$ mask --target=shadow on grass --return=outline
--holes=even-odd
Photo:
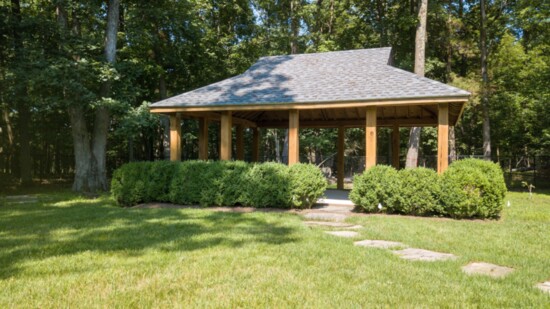
[[[151,249],[155,250],[181,252],[220,247],[231,248],[238,248],[260,243],[269,244],[282,244],[296,241],[295,228],[267,214],[226,213],[196,210],[166,209],[124,209],[111,205],[107,198],[102,198],[97,200],[75,200],[14,205],[10,204],[0,208],[0,278],[7,278],[17,275],[22,269],[22,263],[84,252],[100,252],[120,254],[130,256],[139,256]]]

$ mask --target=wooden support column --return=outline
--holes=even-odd
[[[398,124],[393,126],[392,135],[392,139],[391,143],[392,147],[391,146],[392,154],[392,166],[397,169],[399,169],[399,167],[400,161],[399,163],[400,156],[399,158],[400,152],[400,137],[399,128]]]
[[[244,159],[244,127],[241,125],[237,125],[236,130],[236,159],[239,160],[243,161]]]
[[[292,165],[299,162],[299,110],[289,110],[289,133],[288,140],[289,138],[288,147],[288,165]]]
[[[199,119],[199,132],[198,136],[199,148],[199,160],[208,160],[208,119],[205,117]]]
[[[376,106],[370,106],[366,108],[366,169],[376,165],[377,143],[377,110]]]
[[[441,102],[438,106],[438,153],[437,172],[440,174],[444,172],[447,169],[448,165],[449,150],[448,147],[449,143],[448,139],[449,129],[449,105]]]
[[[344,189],[344,179],[345,175],[344,170],[344,162],[345,140],[345,127],[341,126],[339,127],[338,128],[338,132],[337,155],[337,189],[342,190]]]
[[[170,161],[181,161],[181,119],[180,114],[176,113],[170,115]]]
[[[252,149],[252,162],[259,162],[259,136],[259,128],[252,128],[253,132]]]
[[[220,160],[231,160],[232,148],[232,111],[225,111],[221,113],[220,124]]]

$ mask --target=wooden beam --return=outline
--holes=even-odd
[[[283,102],[272,104],[223,105],[199,106],[165,107],[151,107],[149,112],[156,113],[189,112],[199,112],[240,111],[249,111],[254,110],[258,111],[281,110],[298,109],[296,110],[315,109],[350,108],[357,107],[382,106],[417,105],[424,105],[455,102],[467,102],[470,96],[458,96],[454,97],[427,97],[408,99],[391,99],[381,100],[359,101],[346,101],[306,102],[297,103],[287,102]]]
[[[336,128],[343,125],[346,128],[358,128],[365,127],[366,123],[364,119],[339,119],[337,120],[331,120],[327,121],[317,120],[300,120],[300,128]],[[438,122],[436,118],[426,118],[422,119],[406,118],[400,118],[398,119],[381,119],[377,120],[377,127],[392,127],[395,125],[402,127],[415,127],[413,126],[422,127],[429,126],[436,127]],[[261,128],[286,128],[289,124],[285,121],[268,121],[266,122],[258,122],[257,126]]]
[[[252,128],[253,132],[252,149],[252,162],[259,162],[259,144],[260,136],[259,128]]]
[[[447,169],[448,165],[448,160],[449,152],[448,148],[449,120],[449,108],[448,104],[439,104],[438,109],[438,155],[437,170],[439,174],[443,173]]]
[[[198,136],[199,146],[199,160],[208,160],[208,127],[209,123],[207,118],[204,117],[199,119],[199,132]]]
[[[337,189],[342,190],[344,189],[344,179],[345,175],[344,170],[345,166],[344,165],[345,138],[345,127],[341,126],[338,129],[337,155]]]
[[[377,145],[377,107],[367,107],[366,112],[366,157],[366,169],[367,169],[376,165]]]
[[[221,121],[221,117],[222,117],[221,113],[213,112],[185,112],[181,113],[182,118],[198,119],[205,118],[206,118],[212,121]],[[232,123],[235,125],[242,125],[246,127],[255,127],[257,126],[255,122],[242,118],[240,118],[232,116]]]
[[[181,161],[181,119],[179,114],[175,113],[170,115],[170,161]]]
[[[232,144],[232,111],[228,111],[221,114],[220,133],[220,160],[231,160]]]
[[[289,130],[288,141],[288,165],[292,165],[298,163],[299,163],[299,110],[289,110],[289,121],[288,126]]]
[[[237,125],[236,130],[236,159],[239,160],[244,161],[244,127],[241,125]]]
[[[399,163],[400,155],[400,135],[399,128],[398,124],[393,126],[392,135],[392,143],[391,141],[392,148],[391,146],[392,154],[392,166],[397,169],[399,169],[399,167],[400,161]]]

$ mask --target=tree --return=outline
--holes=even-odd
[[[487,65],[488,49],[487,51],[486,16],[485,0],[480,0],[480,39],[481,73],[482,78],[481,97],[481,101],[483,117],[483,155],[486,160],[491,160],[491,136],[490,127],[489,104],[489,81]]]
[[[427,12],[428,0],[420,0],[418,8],[418,24],[416,29],[415,50],[414,73],[423,77],[425,74],[425,56],[426,34]],[[412,127],[410,132],[406,162],[406,168],[412,168],[417,167],[421,132],[421,127]]]

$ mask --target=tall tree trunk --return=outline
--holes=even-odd
[[[491,160],[491,137],[490,130],[489,107],[489,91],[488,87],[489,81],[487,67],[487,57],[488,55],[486,37],[486,15],[485,0],[480,0],[480,9],[481,13],[480,24],[480,38],[481,60],[481,68],[482,82],[481,97],[483,121],[483,155],[486,160]]]
[[[95,191],[97,180],[97,175],[95,167],[96,164],[90,148],[90,138],[88,129],[86,123],[84,108],[82,106],[74,105],[68,108],[71,125],[71,132],[72,132],[75,161],[75,176],[72,189],[78,192],[88,192]]]
[[[415,45],[415,64],[414,73],[420,76],[425,76],[425,52],[426,34],[427,14],[428,0],[420,0],[418,10],[418,22],[416,30]],[[421,127],[413,127],[410,131],[406,161],[406,168],[412,168],[417,167],[421,132]]]
[[[298,52],[298,45],[299,23],[299,18],[297,14],[298,4],[297,0],[291,0],[290,3],[290,7],[291,29],[291,38],[290,45],[291,49],[290,53],[293,54],[297,54]]]
[[[17,123],[17,128],[19,143],[19,164],[20,176],[22,185],[27,185],[32,183],[31,154],[30,142],[31,136],[30,132],[31,114],[30,108],[27,101],[25,101],[27,97],[27,84],[23,79],[20,85],[16,86],[14,99],[18,114]],[[14,21],[13,28],[13,35],[16,61],[20,64],[25,62],[23,41],[20,32],[20,28],[22,22],[20,0],[11,0],[11,13]]]
[[[98,177],[97,189],[105,191],[108,190],[106,167],[106,151],[108,131],[110,124],[110,113],[108,107],[102,106],[96,109],[94,122],[93,143],[93,154],[95,159]],[[105,35],[105,43],[104,54],[106,62],[110,65],[114,64],[116,60],[116,49],[119,20],[120,15],[119,12],[120,4],[119,0],[109,0],[108,4],[107,21],[107,25]],[[106,98],[111,97],[111,81],[103,82],[101,90],[101,97]]]

